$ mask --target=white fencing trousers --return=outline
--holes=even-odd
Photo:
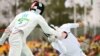
[[[23,40],[24,38],[22,33],[20,32],[16,32],[18,33],[12,33],[9,38],[9,42],[10,46],[9,55],[7,56],[21,56],[21,53],[25,55],[23,56],[33,56],[32,52],[31,51]]]
[[[28,46],[26,44],[22,46],[24,46],[22,49],[22,51],[21,56],[34,56]]]
[[[62,53],[58,56],[86,56],[82,51],[81,53],[69,54],[65,53],[67,54],[63,53]]]
[[[67,55],[62,53],[58,56],[67,56]]]

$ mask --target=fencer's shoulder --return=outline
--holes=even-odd
[[[63,23],[61,27],[67,27],[71,24],[69,23],[65,23],[64,25]]]
[[[27,11],[33,16],[36,16],[38,18],[43,18],[43,16],[38,13],[34,11]],[[34,14],[35,15],[33,15],[33,14]]]
[[[26,12],[22,12],[16,15],[16,17],[20,16],[24,14],[29,14],[31,12],[27,11],[24,11]]]
[[[34,13],[36,12],[33,11],[24,11],[24,12],[17,14],[20,15],[39,15]]]
[[[66,23],[61,26],[60,27],[60,28],[65,29],[70,29],[71,27],[71,23]]]

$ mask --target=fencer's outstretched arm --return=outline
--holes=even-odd
[[[42,19],[38,19],[38,23],[41,27],[43,29],[44,33],[50,34],[57,35],[57,32],[49,26],[43,17],[40,18]]]
[[[74,28],[83,27],[84,26],[84,22],[80,21],[76,23],[70,23],[64,24],[60,27],[63,28],[67,28],[65,29],[70,28],[68,29]]]

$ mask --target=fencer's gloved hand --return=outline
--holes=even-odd
[[[85,21],[82,21],[85,27],[86,26],[90,26],[90,22],[83,20]]]
[[[53,35],[52,35],[48,37],[48,41],[51,42],[52,42],[56,41],[56,37]]]

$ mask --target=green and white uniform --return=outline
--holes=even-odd
[[[41,15],[34,11],[27,11],[22,13],[21,13],[16,16],[15,18],[7,28],[0,39],[0,44],[2,44],[5,40],[8,36],[9,37],[9,41],[10,47],[9,56],[21,56],[21,53],[25,54],[27,56],[33,56],[30,50],[27,46],[26,44],[26,40],[27,36],[31,33],[32,29],[33,31],[35,27],[39,24],[43,30],[44,32],[44,33],[56,35],[57,32],[48,26],[47,22],[45,20]],[[10,32],[7,32],[8,29]]]

